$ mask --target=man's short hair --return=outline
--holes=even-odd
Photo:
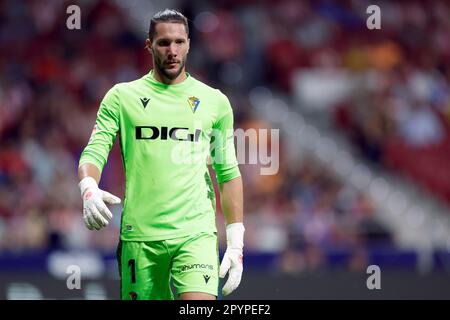
[[[164,22],[169,23],[180,23],[184,25],[186,30],[187,35],[189,35],[189,31],[188,22],[187,18],[181,13],[179,11],[171,9],[167,9],[158,12],[151,18],[150,22],[149,31],[149,39],[152,40],[155,35],[157,22],[158,23]]]

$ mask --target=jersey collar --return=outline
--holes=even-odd
[[[165,84],[158,81],[156,79],[154,76],[154,69],[151,69],[147,75],[145,76],[147,80],[151,83],[151,85],[166,89],[183,89],[188,87],[192,84],[193,80],[192,76],[187,72],[185,72],[186,76],[186,79],[179,83],[175,84]]]

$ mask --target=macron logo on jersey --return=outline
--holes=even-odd
[[[150,99],[148,98],[140,98],[142,104],[144,108],[145,109]]]

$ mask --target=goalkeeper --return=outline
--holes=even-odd
[[[153,57],[153,68],[149,73],[134,81],[116,84],[105,94],[98,111],[95,126],[88,144],[81,154],[78,171],[83,202],[83,217],[87,228],[98,230],[108,225],[112,215],[105,203],[114,204],[120,203],[120,198],[98,188],[102,170],[118,133],[126,180],[125,197],[121,220],[120,240],[117,253],[121,283],[121,299],[175,299],[169,284],[173,281],[178,299],[213,300],[218,296],[219,278],[229,274],[221,293],[226,296],[236,289],[240,283],[243,270],[242,260],[244,231],[242,182],[234,149],[233,130],[233,112],[227,97],[219,91],[197,80],[184,70],[190,43],[187,19],[177,11],[167,9],[152,16],[146,47]],[[226,223],[227,248],[219,268],[218,244],[215,214],[215,195],[207,164],[207,156],[211,156],[219,187],[221,203]]]

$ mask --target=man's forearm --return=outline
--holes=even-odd
[[[219,186],[222,208],[227,225],[226,230],[227,248],[221,263],[219,273],[220,278],[224,278],[228,272],[228,279],[222,289],[222,294],[226,296],[235,290],[239,285],[241,281],[243,270],[243,258],[244,236],[245,229],[243,223],[243,189],[241,176],[236,178],[218,185]]]
[[[241,176],[218,185],[219,187],[222,209],[225,219],[227,225],[238,222],[243,222],[243,188]]]
[[[100,170],[94,165],[90,163],[85,163],[78,168],[78,175],[80,180],[81,180],[86,177],[91,177],[95,179],[97,183],[98,184],[100,180],[101,174]]]

